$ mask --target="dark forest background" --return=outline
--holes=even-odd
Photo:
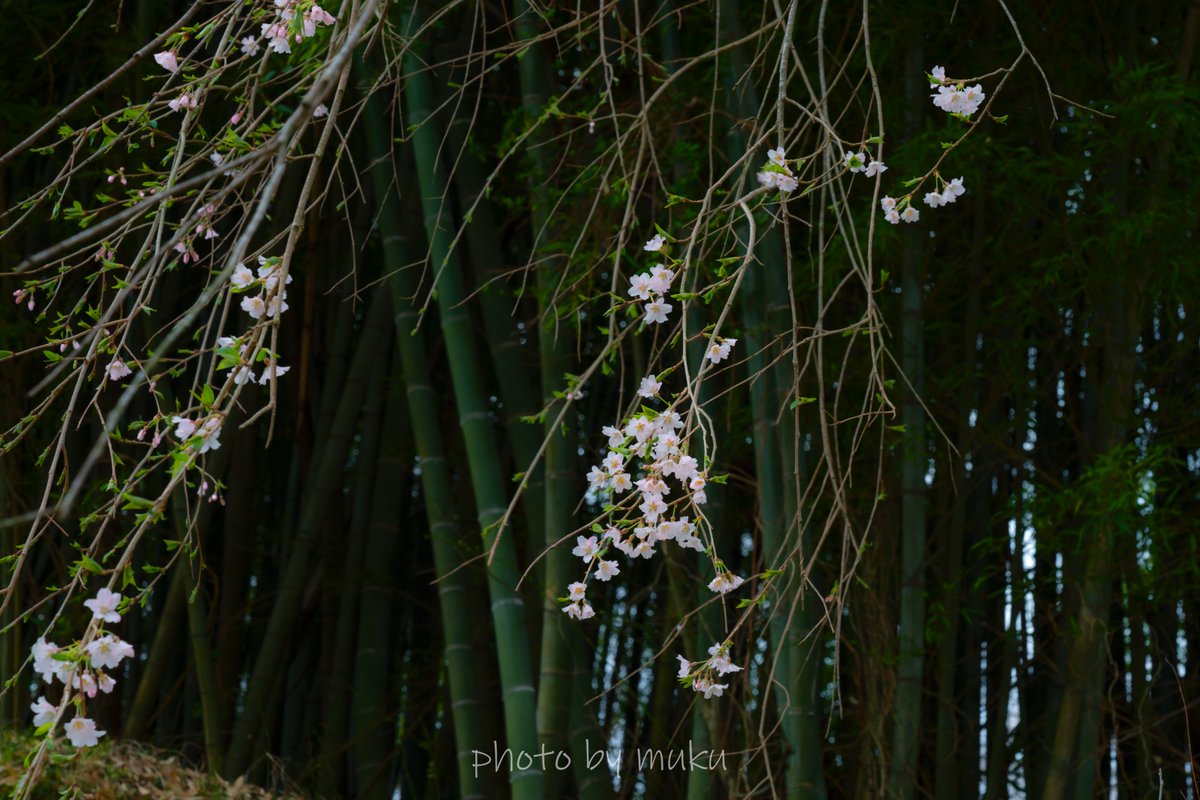
[[[711,575],[689,551],[622,567],[621,579],[590,590],[596,618],[568,626],[555,601],[579,564],[560,547],[514,592],[512,582],[546,547],[590,519],[584,474],[655,352],[634,337],[574,406],[562,430],[535,416],[602,347],[613,238],[629,206],[636,212],[627,258],[660,226],[678,233],[707,187],[773,126],[779,11],[772,2],[624,0],[595,9],[496,1],[451,6],[403,57],[384,41],[358,55],[325,192],[308,212],[279,346],[290,362],[273,425],[228,426],[206,469],[224,483],[222,503],[201,503],[188,491],[137,554],[136,574],[149,599],[121,624],[140,655],[92,712],[110,736],[145,740],[226,775],[271,784],[281,772],[314,797],[516,797],[1073,798],[1195,798],[1200,738],[1200,279],[1197,256],[1197,2],[1016,2],[1009,7],[1050,85],[1027,57],[1006,82],[990,117],[946,159],[944,177],[966,176],[967,195],[911,225],[876,224],[873,286],[891,356],[876,361],[838,335],[790,395],[789,302],[805,326],[849,327],[861,317],[862,291],[834,292],[848,270],[845,243],[830,243],[818,272],[817,195],[791,199],[786,233],[771,206],[755,209],[776,244],[763,246],[730,323],[743,349],[714,380],[709,408],[721,442],[709,509],[724,561],[754,586],[695,613]],[[925,171],[965,127],[929,105],[924,72],[941,63],[953,74],[983,75],[1012,62],[1021,49],[999,3],[865,3],[886,124],[886,188]],[[36,59],[75,19],[80,3],[0,3],[0,149],[5,152],[182,13],[186,3],[97,1],[53,51]],[[861,142],[874,134],[856,4],[797,4],[796,56],[815,74],[819,24],[840,134]],[[36,601],[66,578],[81,533],[79,516],[59,520],[30,553],[0,635],[0,677],[15,676],[51,618]],[[15,553],[46,482],[38,460],[59,424],[54,403],[31,434],[0,450],[0,553]],[[675,657],[715,643],[768,568],[804,574],[771,593],[735,638],[736,687],[707,702],[675,681]],[[29,412],[47,364],[41,355],[6,356],[46,342],[47,318],[6,300],[0,313],[0,409],[5,430]],[[619,770],[566,770],[523,781],[487,769],[470,778],[468,747],[491,747],[545,742],[583,762],[584,747],[624,753]],[[630,119],[647,90],[688,64],[650,113],[656,159],[634,186],[603,166],[638,153],[608,120],[588,130],[585,108]],[[863,434],[852,424],[819,425],[815,369],[827,392],[869,397],[866,375],[884,374],[896,411]],[[505,532],[516,572],[487,574],[479,533],[505,506],[548,432],[554,442]],[[11,209],[56,175],[62,150],[23,154],[0,167],[0,207]],[[4,218],[0,270],[79,228],[62,218],[18,226]],[[639,770],[636,748],[688,748],[725,750],[726,771]],[[27,731],[36,678],[26,667],[0,698],[0,724]],[[203,286],[204,272],[176,271],[160,295],[153,320],[171,320]],[[112,82],[70,124],[147,93],[149,66]],[[522,650],[534,693],[520,740],[509,701],[521,689],[499,663]],[[831,493],[809,484],[829,447],[842,454],[844,518],[831,511]],[[863,232],[876,209],[864,184],[854,183],[845,219]],[[289,170],[269,225],[286,227],[303,174]],[[453,251],[457,280],[428,297],[430,273],[460,230]],[[67,445],[78,461],[102,430],[87,416]],[[385,12],[398,36],[426,7],[398,1]],[[66,201],[104,189],[100,166],[76,177]],[[502,165],[531,119],[554,117]],[[505,591],[524,600],[521,616],[493,611]],[[78,628],[85,612],[69,607],[59,626]],[[601,56],[615,81],[594,70],[569,88]],[[193,547],[175,548],[193,518]],[[5,299],[25,284],[7,273]]]

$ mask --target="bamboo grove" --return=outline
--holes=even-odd
[[[49,797],[47,770],[75,753],[60,732],[72,713],[105,738],[146,742],[220,776],[323,798],[1039,798],[1195,798],[1200,740],[1200,361],[1200,274],[1195,260],[1199,4],[611,0],[585,5],[528,0],[163,1],[5,4],[0,160],[0,315],[0,716],[15,764],[14,796]],[[682,533],[628,558],[613,550],[629,520],[612,476],[626,467]],[[671,494],[628,425],[673,417],[682,443],[665,457],[689,484]],[[133,646],[99,694],[63,663],[112,641]]]

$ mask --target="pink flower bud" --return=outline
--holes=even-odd
[[[138,441],[143,441],[145,436],[147,428],[142,427],[144,428],[140,429],[136,437]]]

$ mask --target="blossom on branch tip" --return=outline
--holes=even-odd
[[[708,588],[715,593],[722,594],[726,594],[736,589],[744,583],[744,579],[729,572],[723,570],[708,584]]]
[[[94,598],[84,601],[83,605],[93,612],[93,619],[110,623],[116,623],[120,621],[121,617],[117,610],[122,598],[121,593],[115,593],[107,588],[101,588]]]
[[[133,646],[112,635],[108,635],[96,639],[89,643],[86,648],[91,665],[95,668],[100,669],[115,668],[125,658],[132,657],[135,652]]]
[[[262,318],[266,312],[267,308],[266,304],[261,295],[256,296],[247,296],[243,298],[240,304],[241,309],[250,315],[253,319],[257,320]]]
[[[621,572],[616,561],[603,560],[599,560],[597,564],[596,576],[598,580],[607,581]]]
[[[34,727],[39,727],[53,721],[56,713],[56,707],[48,702],[44,696],[39,696],[36,702],[30,705],[30,709],[34,714],[33,721]]]
[[[590,605],[586,601],[570,603],[563,608],[564,612],[574,619],[585,620],[592,617],[596,614]]]
[[[686,678],[690,673],[691,667],[691,663],[681,655],[676,656],[679,662],[679,669],[677,675],[680,678]]]
[[[132,370],[119,359],[114,359],[106,368],[108,380],[116,382],[132,374]]]
[[[572,550],[572,554],[580,558],[586,563],[590,562],[599,551],[597,540],[595,536],[589,537],[577,536],[577,546]]]
[[[95,722],[89,718],[76,716],[66,726],[66,735],[73,746],[80,747],[87,747],[97,745],[100,737],[104,736],[106,732],[98,729]]]
[[[239,289],[246,289],[256,281],[253,271],[240,262],[233,272],[230,278],[230,282],[233,287]]]
[[[177,416],[172,416],[171,421],[176,425],[174,436],[181,441],[190,438],[194,433],[196,429],[196,422],[189,419]]]
[[[846,151],[844,158],[844,166],[852,173],[863,172],[867,167],[868,157],[865,152],[860,151],[857,154],[851,151]]]
[[[628,294],[636,299],[647,300],[651,297],[650,280],[649,274],[636,274],[630,278],[630,286],[628,290]]]
[[[657,380],[655,375],[651,374],[641,380],[640,386],[638,391],[638,395],[644,398],[653,398],[658,394],[661,388],[661,383]]]
[[[863,173],[865,177],[871,178],[883,173],[888,169],[884,162],[875,159],[868,164]]]
[[[184,93],[178,97],[168,102],[170,109],[177,112],[181,110],[192,109],[197,108],[197,101],[194,95],[188,93]]]
[[[738,339],[724,339],[719,342],[714,339],[710,344],[706,352],[706,358],[711,362],[715,364],[729,357],[731,349],[736,343]]]
[[[656,299],[647,303],[645,307],[645,321],[648,323],[665,323],[673,307],[672,305],[664,302],[660,299]]]
[[[179,67],[177,58],[174,52],[170,51],[163,51],[154,55],[154,59],[159,65],[170,73],[174,73],[178,71]]]
[[[657,234],[646,242],[643,248],[645,252],[661,252],[665,243],[665,239],[663,235]]]
[[[290,370],[290,366],[278,366],[273,359],[268,359],[265,367],[261,375],[258,379],[259,385],[265,385],[274,377],[278,377],[284,375]]]
[[[64,661],[54,658],[55,654],[59,652],[61,648],[55,643],[46,641],[43,637],[39,637],[32,648],[33,664],[34,671],[39,673],[45,683],[52,683],[56,677],[63,682],[67,681],[68,664]]]

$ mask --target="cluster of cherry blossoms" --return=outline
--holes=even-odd
[[[881,174],[889,169],[882,160],[870,159],[865,151],[860,150],[857,154],[851,151],[845,153],[843,161],[845,168],[851,173],[860,173],[866,177],[870,178]]]
[[[198,454],[204,454],[212,450],[219,449],[221,445],[219,438],[223,422],[223,418],[219,415],[213,415],[197,419],[193,419],[177,416],[171,416],[171,423],[176,426],[173,432],[174,437],[182,444],[186,444],[194,446]]]
[[[708,650],[709,657],[706,661],[690,662],[682,656],[676,656],[679,662],[678,678],[686,685],[690,685],[694,691],[702,693],[707,700],[714,696],[721,697],[728,685],[715,682],[718,678],[730,673],[741,671],[743,667],[733,664],[729,657],[729,642],[712,645]]]
[[[774,188],[783,193],[793,192],[798,186],[798,182],[787,163],[783,146],[768,151],[768,161],[756,175],[759,184],[767,188]]]
[[[683,511],[706,504],[708,479],[697,459],[687,453],[687,442],[680,436],[685,421],[671,405],[660,412],[644,405],[620,425],[605,426],[602,431],[608,439],[608,451],[600,465],[593,466],[587,475],[591,491],[608,500],[609,525],[602,528],[598,523],[592,526],[596,535],[578,536],[572,553],[586,564],[584,580],[570,584],[564,612],[576,619],[588,619],[595,614],[586,598],[587,581],[593,576],[604,583],[621,572],[616,561],[604,558],[614,548],[630,559],[652,559],[660,543],[673,541],[680,547],[706,553],[707,548],[697,534],[697,526]],[[711,591],[724,594],[743,584],[743,578],[732,574],[716,559],[717,577],[708,585]],[[641,380],[638,395],[648,400],[660,399],[661,377],[651,374]],[[669,478],[681,485],[678,499],[671,500],[672,488]],[[735,340],[724,340],[725,353]]]
[[[326,26],[334,24],[335,18],[314,2],[303,0],[273,0],[278,13],[273,21],[262,23],[261,34],[267,41],[268,50],[277,53],[290,53],[292,41],[298,43],[316,34],[317,26]],[[247,37],[241,41],[243,53],[252,56],[258,52],[258,43],[256,37]]]
[[[714,364],[719,362],[728,358],[733,346],[739,341],[735,338],[726,338],[714,336],[709,345],[706,351],[705,357]]]
[[[957,198],[965,193],[962,176],[948,182],[942,181],[944,188],[940,191],[927,192],[924,196],[924,202],[932,208],[955,203]],[[940,175],[937,180],[941,180]]]
[[[931,95],[933,105],[947,113],[958,114],[964,117],[970,117],[977,111],[986,97],[981,84],[966,87],[965,82],[957,82],[946,78],[944,67],[934,66],[930,73],[930,88],[937,88],[937,94]]]
[[[281,376],[290,371],[290,366],[279,365],[267,349],[259,348],[249,360],[250,363],[260,362],[264,365],[261,373],[256,379],[252,367],[245,364],[245,355],[250,347],[249,342],[245,342],[240,338],[222,336],[217,339],[218,354],[222,358],[217,368],[222,369],[235,368],[233,378],[235,385],[242,385],[248,382],[256,382],[260,385],[265,385],[273,378]]]
[[[85,697],[94,698],[98,692],[110,693],[117,683],[106,670],[116,669],[123,660],[135,656],[134,647],[113,634],[104,631],[103,623],[117,623],[122,618],[118,610],[122,595],[102,587],[95,597],[84,602],[97,626],[94,638],[85,645],[80,642],[63,647],[39,637],[32,649],[33,667],[47,685],[57,680],[80,693],[75,695],[76,715],[65,727],[65,735],[75,747],[95,746],[106,732],[98,729],[96,723],[84,715]],[[53,724],[59,710],[42,695],[30,707],[34,715],[33,724],[39,728]]]
[[[893,224],[897,224],[902,220],[907,223],[913,223],[918,221],[920,217],[920,211],[910,204],[908,196],[898,200],[886,195],[880,202],[886,221]]]
[[[280,259],[276,257],[267,258],[259,255],[257,275],[243,264],[238,264],[230,278],[231,289],[236,293],[246,293],[239,306],[254,319],[273,318],[288,310],[286,285],[282,287],[278,284],[281,273]],[[256,288],[260,290],[257,295],[252,296],[248,293]],[[292,283],[292,276],[288,274],[285,284]]]
[[[637,300],[645,301],[644,312],[644,319],[646,323],[660,324],[666,322],[673,306],[665,301],[676,273],[660,263],[654,265],[649,272],[637,274],[631,277],[628,294]],[[666,241],[663,235],[657,234],[645,243],[643,250],[647,252],[664,253]]]
[[[966,86],[964,82],[946,78],[944,67],[934,66],[929,74],[931,88],[937,88],[939,93],[931,95],[935,107],[967,119],[978,110],[986,97],[981,85]],[[940,188],[924,193],[923,202],[932,209],[953,203],[966,192],[962,176],[946,182],[935,170],[933,176]],[[886,196],[879,201],[886,221],[892,224],[901,222],[914,223],[920,220],[920,211],[912,205],[913,198],[911,194],[898,198]],[[861,171],[868,176],[886,170],[881,162],[871,162],[868,166],[864,152],[854,155],[848,151],[845,158],[846,166],[853,172]],[[921,183],[923,179],[909,182]]]

